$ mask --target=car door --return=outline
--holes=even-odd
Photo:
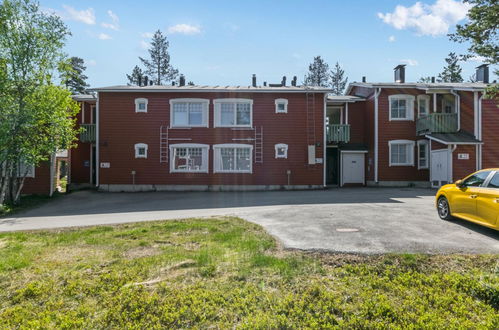
[[[486,186],[480,188],[479,190],[477,201],[477,214],[478,220],[483,222],[487,225],[495,226],[499,217],[499,172],[495,172],[492,177],[486,185]]]
[[[477,216],[477,209],[476,202],[480,188],[480,187],[485,181],[491,172],[492,171],[481,171],[470,176],[463,180],[459,187],[456,187],[452,195],[450,202],[450,207],[453,215],[462,216],[475,219]]]

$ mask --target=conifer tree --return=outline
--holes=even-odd
[[[342,95],[345,89],[346,85],[348,81],[348,77],[345,77],[345,72],[341,67],[337,61],[335,66],[331,72],[331,86],[333,90],[333,94],[336,95]]]
[[[170,63],[170,56],[168,51],[169,43],[166,38],[159,29],[154,35],[151,42],[151,46],[149,50],[150,59],[139,57],[145,67],[145,74],[149,75],[151,80],[153,80],[156,85],[160,85],[165,84],[176,79],[178,75],[178,70],[172,67]]]

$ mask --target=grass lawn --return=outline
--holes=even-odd
[[[5,216],[12,215],[18,212],[22,211],[39,206],[50,201],[51,201],[61,195],[60,193],[56,192],[52,196],[38,195],[31,195],[21,196],[21,203],[18,205],[14,205],[8,204],[4,205],[0,205],[0,217]]]
[[[452,256],[400,255],[366,256],[316,254],[281,250],[273,239],[259,227],[236,218],[214,218],[209,220],[193,219],[59,230],[0,234],[0,328],[208,328],[388,328],[499,328],[499,256]]]

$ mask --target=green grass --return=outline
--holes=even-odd
[[[434,256],[412,254],[372,256],[339,255],[285,251],[278,248],[275,241],[259,227],[236,218],[227,217],[105,226],[63,230],[9,233],[0,233],[0,328],[209,328],[267,329],[272,328],[435,328],[470,328],[497,329],[499,325],[499,265],[497,255],[468,256],[464,255]]]
[[[41,205],[51,201],[61,195],[61,194],[55,191],[52,197],[41,195],[31,195],[21,196],[21,200],[18,205],[8,204],[0,205],[0,217],[13,215],[13,214],[33,208]]]

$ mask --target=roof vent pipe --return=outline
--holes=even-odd
[[[263,82],[263,86],[267,87],[265,86],[267,86],[267,82],[265,81]]]
[[[293,86],[297,86],[297,76],[293,76],[293,78],[291,82],[292,87]]]
[[[185,76],[182,74],[181,73],[179,80],[179,86],[185,86]]]
[[[148,86],[149,82],[148,81],[148,76],[145,76],[144,79],[144,86]]]
[[[396,83],[405,83],[405,66],[407,65],[402,64],[397,66],[394,69],[394,79]]]
[[[175,86],[176,82],[175,84],[175,81],[172,81],[172,86]]]
[[[362,76],[362,83],[366,83],[366,76]]]
[[[431,79],[431,83],[435,83],[435,81],[436,81],[434,76],[432,76]]]
[[[141,87],[142,85],[142,76],[139,76],[138,79],[138,86]]]
[[[489,69],[488,64],[482,64],[476,68],[476,81],[478,82],[489,83]]]
[[[252,87],[257,87],[257,85],[256,74],[253,74],[252,77]]]
[[[286,86],[286,76],[283,76],[281,84],[282,86]]]

